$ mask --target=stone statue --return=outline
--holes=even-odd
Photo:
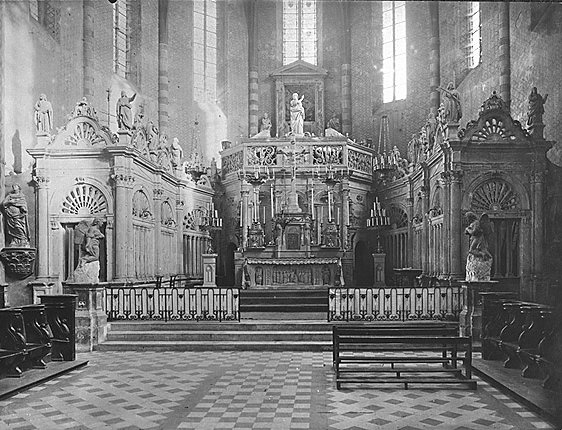
[[[411,139],[408,144],[408,149],[407,151],[408,159],[411,165],[416,165],[417,163],[417,157],[420,144],[417,134],[413,133]]]
[[[75,229],[75,238],[74,243],[80,245],[79,263],[72,276],[73,282],[80,283],[99,283],[100,257],[100,240],[105,237],[101,232],[101,228],[104,222],[100,219],[94,219],[91,223],[85,220],[81,221]]]
[[[470,242],[466,266],[466,281],[489,281],[491,276],[492,256],[489,250],[490,242],[492,240],[493,226],[489,219],[488,215],[484,213],[479,220],[473,212],[467,212],[466,216],[466,220],[469,225],[465,230],[465,234],[469,235]]]
[[[144,124],[144,105],[140,104],[138,107],[133,125],[133,130],[137,130],[142,128]]]
[[[327,128],[329,129],[330,128],[338,132],[341,132],[340,123],[339,119],[335,113],[334,113],[330,119],[327,124]]]
[[[327,265],[323,265],[322,268],[322,281],[323,285],[330,285],[331,276],[330,267]]]
[[[172,140],[171,149],[171,161],[173,166],[175,167],[179,167],[181,163],[181,159],[183,156],[183,150],[181,146],[177,137],[176,137]]]
[[[261,266],[257,266],[255,269],[255,284],[258,285],[263,285],[263,269]]]
[[[18,184],[14,184],[11,191],[5,197],[1,205],[1,208],[4,215],[5,223],[5,234],[7,247],[30,247],[30,240],[28,222],[28,209],[25,195],[21,192],[21,188]]]
[[[83,97],[75,106],[71,115],[71,118],[82,116],[86,116],[91,118],[97,120],[97,114],[94,108],[90,106],[88,101],[86,97]]]
[[[136,96],[136,92],[132,97],[128,97],[125,91],[121,91],[121,97],[118,99],[116,107],[116,112],[118,127],[119,130],[131,130],[133,127],[133,120],[131,104],[134,100]]]
[[[302,136],[304,133],[304,122],[305,110],[302,103],[304,95],[299,98],[297,93],[292,93],[292,99],[290,102],[290,115],[291,131],[293,135],[298,136]]]
[[[431,111],[428,115],[428,117],[427,121],[425,125],[427,137],[429,144],[430,148],[432,148],[435,142],[435,138],[437,130],[437,120],[435,116]]]
[[[34,116],[37,134],[46,134],[48,135],[53,128],[53,111],[51,103],[47,99],[46,94],[41,94],[38,101],[35,105],[35,112]]]
[[[170,146],[168,142],[168,138],[166,134],[161,134],[159,137],[159,143],[157,155],[157,164],[165,169],[169,169],[171,162],[171,157]]]
[[[255,135],[251,137],[254,138],[270,138],[271,136],[271,128],[272,126],[270,117],[269,119],[269,114],[265,111],[263,118],[261,119],[260,132]]]
[[[546,102],[548,97],[548,93],[544,97],[540,94],[538,92],[536,87],[533,87],[531,92],[528,98],[528,114],[527,126],[532,127],[538,124],[543,124],[544,105]]]
[[[460,99],[460,95],[456,89],[451,81],[446,88],[448,89],[445,89],[438,87],[444,94],[444,99],[443,101],[445,112],[444,112],[447,123],[458,123],[462,116],[462,112]]]

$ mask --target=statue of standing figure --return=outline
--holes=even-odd
[[[34,117],[36,128],[36,134],[44,134],[48,135],[53,128],[53,111],[51,103],[47,99],[46,94],[41,94],[38,101],[35,105],[35,112]]]
[[[465,230],[465,234],[469,235],[469,248],[466,265],[466,281],[490,281],[492,263],[493,259],[489,249],[493,231],[493,226],[487,214],[482,214],[480,219],[472,212],[467,212],[466,219],[468,226]]]
[[[136,93],[129,97],[127,96],[125,91],[121,91],[121,97],[118,99],[116,107],[116,112],[118,127],[119,130],[131,130],[133,127],[133,119],[131,103],[133,102],[136,96]]]
[[[532,127],[538,124],[543,124],[544,105],[546,102],[548,97],[548,93],[544,97],[540,94],[538,92],[536,87],[533,87],[531,92],[528,98],[528,114],[527,126]]]
[[[457,124],[462,116],[462,112],[459,92],[455,88],[453,83],[450,81],[446,89],[438,87],[444,94],[444,98],[443,102],[444,108],[444,115],[448,124],[453,123]]]
[[[293,93],[292,98],[290,102],[290,115],[291,131],[293,135],[298,136],[302,136],[304,133],[304,124],[305,110],[302,103],[304,99],[304,95],[299,98],[297,93]]]
[[[100,240],[105,237],[101,231],[103,223],[102,219],[94,219],[91,223],[85,220],[81,221],[75,229],[75,244],[79,245],[80,252],[78,265],[72,276],[73,282],[80,283],[99,283],[100,257]]]
[[[183,156],[183,150],[180,144],[179,145],[179,140],[176,136],[172,141],[171,148],[171,158],[172,166],[175,167],[179,167],[181,163],[181,160]]]
[[[5,225],[5,234],[7,247],[30,247],[30,239],[28,221],[28,209],[25,195],[21,192],[21,188],[18,184],[14,184],[11,191],[5,197],[1,204],[1,208],[4,215]]]

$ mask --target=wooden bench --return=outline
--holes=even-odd
[[[363,383],[376,384],[403,383],[407,390],[410,384],[438,385],[443,384],[463,384],[472,389],[476,389],[476,381],[471,379],[472,352],[471,337],[458,337],[458,328],[457,324],[416,322],[409,324],[382,324],[377,326],[369,325],[350,324],[343,326],[333,326],[333,363],[336,376],[336,386],[339,390],[342,383]],[[406,352],[410,354],[393,354],[398,352]],[[459,357],[459,352],[465,353]]]

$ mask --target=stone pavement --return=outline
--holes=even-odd
[[[427,429],[550,429],[554,428],[535,414],[479,379],[476,392],[460,388],[404,390],[401,386],[383,388],[351,387],[336,391],[331,363],[331,352],[228,352],[99,352],[79,354],[79,358],[91,360],[88,366],[0,402],[0,429],[7,429],[225,429],[399,429],[404,430]]]

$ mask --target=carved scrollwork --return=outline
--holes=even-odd
[[[520,208],[520,197],[518,193],[514,191],[512,185],[501,179],[493,179],[495,180],[488,181],[478,186],[472,194],[471,203],[471,210],[478,213],[481,212],[492,211],[515,210]]]
[[[243,164],[243,155],[242,151],[240,151],[224,157],[223,156],[222,163],[222,172],[225,174],[231,173],[241,169]]]
[[[275,146],[260,146],[256,147],[247,147],[248,163],[250,165],[258,165],[271,166],[275,165],[277,161],[276,154],[276,150]]]
[[[372,159],[371,155],[351,150],[348,150],[348,165],[350,169],[359,171],[370,174],[372,171]]]
[[[339,145],[334,146],[330,145],[331,146],[325,145],[327,146],[313,146],[313,164],[318,165],[339,164],[343,164],[343,146]]]

